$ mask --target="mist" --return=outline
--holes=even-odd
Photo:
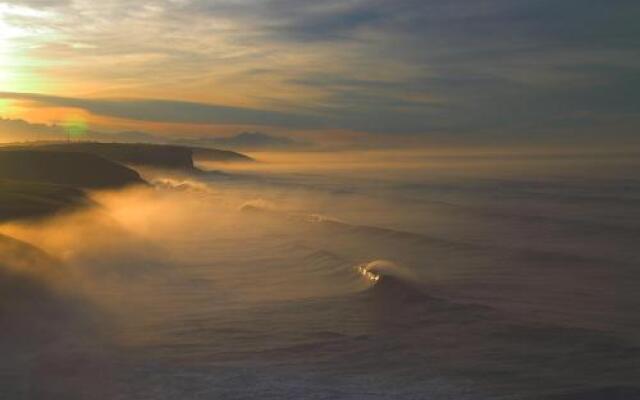
[[[202,164],[199,174],[140,169],[150,186],[89,193],[94,207],[37,220],[1,224],[6,251],[1,251],[3,298],[3,322],[12,329],[3,333],[2,346],[16,350],[0,363],[1,369],[19,371],[20,379],[5,380],[14,398],[195,398],[199,395],[241,397],[267,393],[273,398],[341,390],[341,398],[362,398],[365,385],[392,398],[430,392],[434,398],[490,398],[501,390],[529,392],[533,399],[571,381],[591,382],[595,394],[602,386],[627,387],[638,372],[633,363],[638,321],[632,310],[640,304],[632,285],[637,281],[635,239],[638,187],[627,177],[625,192],[617,189],[628,160],[604,160],[596,176],[584,167],[585,159],[526,160],[431,157],[415,154],[406,165],[395,154],[379,164],[375,153],[335,156],[298,154],[288,157],[263,153],[258,163],[236,167],[223,164]],[[553,364],[542,390],[525,379],[530,370]],[[616,371],[615,379],[595,379],[602,370],[585,368],[596,360],[602,368]],[[475,370],[489,371],[482,380],[470,380]],[[487,354],[501,353],[505,362],[496,362]],[[374,362],[377,353],[384,354],[385,365]],[[559,361],[555,355],[565,351],[572,355]],[[407,376],[407,357],[415,374]],[[504,381],[505,370],[517,378]],[[251,386],[232,383],[251,381]]]

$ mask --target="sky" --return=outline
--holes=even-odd
[[[331,147],[548,146],[627,148],[640,144],[640,1],[634,0],[146,0],[0,0],[0,126],[20,119],[32,124],[63,124],[76,120],[94,131],[147,133],[173,139],[222,137],[249,132]]]

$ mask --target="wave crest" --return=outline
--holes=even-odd
[[[412,272],[408,269],[388,260],[376,260],[371,262],[360,265],[356,267],[357,272],[372,285],[372,289],[374,294],[390,301],[398,301],[402,302],[406,301],[425,300],[432,298],[426,292]]]
[[[206,184],[199,182],[191,180],[182,180],[167,178],[160,178],[152,181],[153,186],[157,188],[164,189],[180,191],[201,192],[208,192],[209,188]]]
[[[385,260],[375,260],[356,267],[357,271],[365,278],[375,283],[379,282],[385,278],[393,278],[410,281],[416,280],[409,270],[391,261]]]

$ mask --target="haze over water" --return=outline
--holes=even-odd
[[[0,400],[413,399],[447,400],[640,400],[640,32],[640,0],[0,0]]]
[[[637,243],[640,221],[640,182],[632,159],[599,157],[597,171],[585,173],[584,163],[594,166],[594,159],[477,157],[428,159],[422,166],[376,168],[375,154],[357,154],[327,160],[323,167],[311,154],[287,158],[262,154],[266,162],[222,174],[212,171],[193,178],[147,170],[145,175],[155,187],[94,194],[100,208],[36,224],[5,224],[0,231],[38,246],[65,262],[65,281],[46,280],[52,291],[51,307],[34,308],[25,325],[40,324],[44,336],[24,337],[2,362],[2,385],[12,398],[179,399],[215,398],[424,399],[583,399],[634,398],[638,397],[640,307]],[[47,321],[54,312],[65,324]]]

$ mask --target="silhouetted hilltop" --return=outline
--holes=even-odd
[[[0,220],[43,216],[88,203],[81,189],[90,188],[114,188],[144,182],[138,173],[122,164],[189,170],[195,170],[193,162],[194,153],[198,160],[223,162],[242,161],[254,161],[249,157],[230,151],[169,145],[89,142],[55,143],[41,143],[17,144],[0,147]]]
[[[56,143],[36,143],[15,145],[9,146],[15,149],[50,151],[76,152],[94,154],[116,162],[137,166],[148,166],[152,167],[190,170],[194,169],[194,157],[202,161],[217,161],[221,162],[244,161],[253,161],[248,157],[236,152],[213,149],[159,144],[137,143],[113,143],[91,142],[76,142],[64,143],[58,142]]]
[[[49,215],[65,210],[90,204],[90,202],[85,196],[82,190],[70,186],[62,185],[39,183],[8,181],[0,180],[0,221],[19,218],[38,217]]]
[[[83,153],[48,151],[4,149],[0,151],[0,179],[13,181],[67,185],[82,188],[109,188],[120,187],[132,184],[145,183],[136,171],[129,168],[93,154]]]
[[[167,145],[123,143],[76,142],[62,143],[33,144],[22,147],[28,149],[44,151],[75,152],[86,153],[96,155],[115,162],[133,165],[140,165],[165,168],[193,169],[192,151],[186,147]]]
[[[195,161],[227,162],[252,162],[256,160],[243,154],[232,151],[200,147],[190,147],[193,153],[193,157]]]

